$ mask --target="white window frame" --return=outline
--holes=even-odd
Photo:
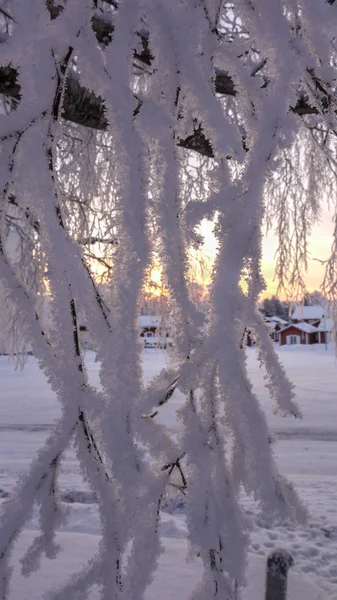
[[[301,338],[299,335],[291,334],[287,336],[286,337],[286,341],[287,345],[297,345],[301,343]]]

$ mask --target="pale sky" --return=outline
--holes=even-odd
[[[314,259],[325,260],[329,257],[332,243],[333,223],[333,212],[326,206],[318,223],[313,227],[308,248],[308,271],[304,277],[308,291],[311,292],[319,289],[324,277],[324,268],[319,261]],[[274,277],[275,262],[274,258],[278,242],[276,235],[270,232],[266,238],[265,236],[263,247],[263,272],[268,287],[264,295],[269,296],[276,293],[277,285],[277,281],[273,281]]]
[[[332,219],[333,215],[326,205],[320,220],[314,227],[310,238],[308,262],[308,271],[305,276],[305,281],[309,292],[319,289],[323,279],[324,272],[324,268],[319,262],[313,259],[325,260],[329,257],[332,241],[333,224]],[[275,259],[275,254],[278,242],[276,235],[270,232],[264,240],[263,247],[263,272],[267,285],[267,289],[263,296],[270,296],[276,293],[277,285],[277,281],[274,281]],[[208,223],[202,225],[202,231],[205,238],[205,252],[210,255],[215,255],[216,246],[214,237],[212,233],[212,225]]]

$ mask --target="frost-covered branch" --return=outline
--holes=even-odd
[[[35,501],[40,509],[40,533],[22,562],[25,575],[36,568],[43,553],[51,559],[56,555],[55,531],[65,516],[58,495],[58,467],[64,451],[73,441],[82,473],[97,497],[103,535],[96,558],[54,595],[54,599],[83,598],[94,584],[100,584],[101,600],[143,600],[161,552],[159,529],[161,508],[167,488],[176,486],[185,496],[191,554],[202,558],[203,578],[193,600],[205,600],[217,595],[233,600],[237,585],[243,585],[249,530],[237,490],[242,486],[271,518],[305,521],[305,510],[291,485],[277,470],[265,416],[250,380],[241,336],[246,327],[255,331],[260,362],[267,374],[266,387],[281,414],[300,418],[293,388],[279,362],[255,307],[264,285],[261,269],[262,224],[265,217],[283,236],[277,267],[281,283],[300,287],[301,268],[306,265],[307,241],[312,221],[319,216],[319,178],[324,168],[324,181],[335,191],[335,36],[329,3],[282,0],[228,3],[184,0],[178,2],[125,0],[118,2],[10,0],[0,21],[3,35],[0,80],[3,103],[0,119],[0,277],[15,330],[20,327],[58,399],[63,415],[2,512],[0,558],[2,600],[6,600],[10,575],[9,556],[13,543],[29,518]],[[140,299],[155,257],[159,257],[171,312],[174,342],[166,369],[144,386],[138,326]],[[191,249],[202,247],[201,226],[205,219],[213,222],[217,245],[207,310],[199,310],[190,286]],[[98,353],[99,388],[89,382],[79,336],[80,320],[84,318]],[[174,439],[156,417],[177,391],[185,398],[180,411],[181,435]],[[96,281],[105,269],[107,285],[104,293]],[[42,308],[48,290],[48,319]],[[332,261],[326,274],[335,277]],[[230,430],[231,448],[225,443]]]
[[[68,77],[62,110],[63,119],[83,126],[103,131],[107,129],[108,123],[106,118],[104,102],[92,92],[81,86],[76,76],[72,74]],[[178,145],[183,148],[195,151],[206,156],[213,157],[214,153],[209,141],[205,137],[200,126],[196,126],[193,132],[185,138],[178,140]],[[17,72],[11,67],[0,67],[0,93],[20,101],[20,86],[17,80]],[[237,97],[237,92],[232,78],[226,72],[217,72],[215,76],[215,93],[224,96]],[[320,114],[320,105],[311,105],[303,94],[288,110],[299,116]],[[322,106],[323,111],[327,108]]]

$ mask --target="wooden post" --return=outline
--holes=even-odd
[[[266,588],[265,600],[286,600],[287,590],[287,576],[289,568],[293,565],[293,558],[287,551],[279,549],[274,551],[268,556],[267,563]]]

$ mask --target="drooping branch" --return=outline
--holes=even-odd
[[[90,128],[103,131],[107,129],[108,123],[105,112],[104,100],[81,85],[76,75],[70,71],[68,78],[62,106],[62,116],[65,120]],[[326,89],[321,90],[319,78],[309,72],[317,90],[321,92],[320,97],[315,100],[322,106],[312,106],[304,93],[300,94],[295,105],[288,107],[290,111],[299,116],[319,114],[321,108],[324,113],[327,109]],[[201,124],[196,124],[192,133],[184,139],[178,139],[178,145],[186,149],[193,150],[204,156],[213,157],[213,150],[209,140],[205,137]],[[0,67],[0,93],[7,97],[20,101],[20,85],[17,79],[17,70],[10,66]],[[108,46],[112,41],[115,27],[112,19],[103,18],[96,14],[92,18],[91,25],[100,46]],[[149,34],[145,29],[137,33],[140,40],[140,48],[134,50],[134,57],[137,65],[151,66],[154,58],[149,43]],[[221,96],[230,96],[234,97],[238,94],[232,77],[222,70],[216,70],[214,81],[214,92]],[[63,12],[63,7],[52,0],[46,0],[47,7],[53,21]],[[113,0],[105,1],[117,10],[118,4]],[[263,81],[262,87],[268,87],[268,81]],[[335,0],[328,0],[329,5]],[[251,74],[255,76],[258,70]]]
[[[97,496],[103,530],[98,557],[78,579],[54,598],[83,597],[96,581],[102,589],[102,600],[125,597],[143,599],[159,556],[158,524],[162,498],[173,471],[180,477],[179,489],[186,492],[188,539],[205,567],[199,597],[232,597],[233,584],[241,586],[248,544],[247,525],[237,493],[241,485],[258,500],[262,511],[280,518],[302,517],[302,506],[286,479],[280,476],[271,451],[267,425],[247,371],[244,351],[239,346],[242,330],[254,323],[257,295],[261,289],[261,224],[264,206],[263,191],[274,174],[280,148],[288,150],[298,124],[285,118],[293,86],[312,75],[307,88],[312,104],[325,114],[322,96],[330,93],[327,85],[319,88],[311,73],[303,72],[306,56],[291,70],[293,53],[278,34],[287,15],[260,24],[261,44],[274,80],[268,83],[262,73],[263,60],[252,70],[249,58],[240,60],[241,43],[232,46],[232,61],[224,42],[219,60],[233,74],[242,69],[241,78],[217,71],[214,86],[208,78],[214,73],[214,48],[207,35],[216,43],[212,16],[204,1],[194,3],[207,12],[206,19],[190,10],[190,2],[141,4],[106,0],[120,11],[104,58],[94,34],[89,3],[62,3],[69,36],[63,36],[62,19],[55,15],[50,37],[44,31],[46,13],[37,11],[30,22],[18,9],[17,40],[20,52],[11,54],[23,80],[13,71],[12,84],[18,84],[14,105],[22,99],[38,115],[25,131],[19,123],[23,105],[1,120],[3,211],[31,215],[34,239],[38,242],[45,267],[39,278],[47,281],[51,296],[49,345],[39,324],[44,315],[35,291],[26,294],[17,260],[0,260],[10,299],[18,306],[33,349],[63,408],[59,438],[38,457],[39,472],[30,471],[26,487],[18,486],[16,514],[7,503],[0,536],[8,557],[13,535],[29,519],[37,483],[48,470],[48,480],[38,497],[41,504],[41,549],[47,549],[57,524],[46,519],[53,516],[49,482],[53,482],[55,462],[74,436],[80,466],[92,490]],[[171,299],[174,348],[169,366],[144,389],[138,327],[139,300],[157,247]],[[207,322],[195,305],[189,290],[188,252],[197,224],[216,213],[218,222],[214,230],[219,248],[210,288]],[[224,161],[205,161],[207,172],[195,185],[200,188],[200,199],[184,176],[184,160],[198,161],[177,151],[177,143],[211,157],[217,150],[221,155],[238,148],[244,131],[249,147],[237,172]],[[92,257],[87,258],[92,242],[119,239],[113,258],[114,271],[105,301],[95,281]],[[147,99],[134,110],[134,74],[130,73],[130,61],[140,60],[143,42],[135,45],[135,34],[145,25],[152,32],[149,41],[157,63],[143,68]],[[154,418],[176,390],[186,398],[180,413],[183,434],[177,440]],[[84,318],[97,350],[99,389],[89,384],[80,345],[79,318]],[[288,411],[293,391],[276,361],[267,360],[270,349],[259,358],[276,389],[275,396]],[[77,127],[59,127],[59,117],[100,130],[112,125],[107,135],[79,132]],[[69,81],[67,67],[72,68],[70,43],[83,77],[77,79],[75,66]],[[217,94],[230,98],[231,119],[227,119]],[[183,134],[177,125],[181,116],[195,120]],[[11,570],[1,550],[3,581],[7,582]],[[231,449],[226,451],[227,426],[232,430]],[[238,17],[245,15],[244,0],[238,3]],[[186,43],[186,24],[191,25],[191,43]],[[45,0],[50,7],[52,11],[61,0]],[[247,282],[247,295],[240,289],[243,276]],[[197,206],[188,216],[188,202]],[[27,54],[25,27],[31,46]],[[125,328],[125,306],[130,322]],[[89,249],[78,248],[88,239]],[[120,561],[129,547],[127,562]],[[292,35],[287,22],[287,41]],[[89,89],[103,94],[98,99]]]
[[[91,24],[92,28],[96,36],[98,43],[103,46],[107,46],[112,41],[114,30],[114,25],[113,21],[105,18],[102,18],[96,14],[92,17]],[[147,65],[150,65],[153,59],[148,42],[149,37],[147,31],[142,31],[138,33],[138,35],[141,41],[141,50],[135,51],[134,54],[135,59]],[[52,20],[56,19],[63,11],[64,7],[60,5],[55,5],[54,0],[47,0],[47,7],[50,13]],[[117,8],[116,4],[109,0],[107,3]]]
[[[107,129],[108,123],[105,113],[104,101],[81,85],[74,74],[70,74],[67,79],[67,84],[64,96],[62,111],[62,117],[67,121],[73,122],[80,125],[102,131]],[[203,133],[201,126],[196,126],[192,134],[184,139],[180,139],[177,144],[186,149],[193,150],[205,156],[213,157],[213,151],[210,143]],[[20,86],[17,80],[17,71],[13,68],[9,66],[0,68],[0,93],[8,97],[20,100]],[[220,95],[232,96],[236,96],[237,94],[233,80],[227,73],[217,71],[215,81],[215,92]],[[293,113],[300,116],[312,114],[318,114],[318,109],[310,105],[305,97],[301,96],[295,106],[289,108]]]

